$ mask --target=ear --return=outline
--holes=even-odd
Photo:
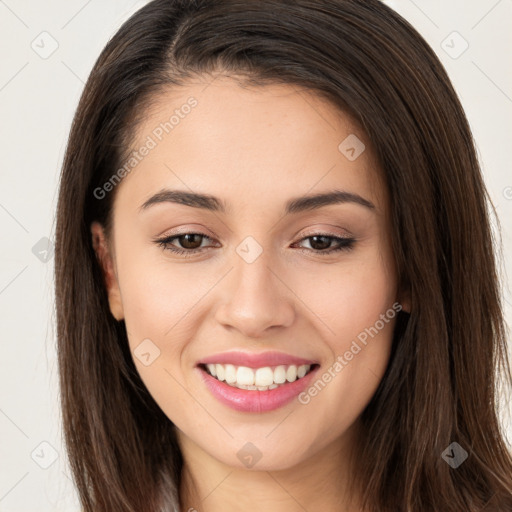
[[[122,320],[124,316],[119,286],[114,269],[113,258],[105,234],[103,226],[97,222],[93,222],[91,226],[92,242],[95,253],[103,273],[104,281],[107,290],[110,309],[112,314],[118,321]]]

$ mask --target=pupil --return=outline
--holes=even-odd
[[[311,246],[316,249],[324,249],[329,247],[330,243],[328,237],[322,236],[312,236]],[[319,239],[324,239],[324,244],[320,243],[320,247],[315,247],[316,242]]]
[[[184,239],[185,239],[185,244],[184,242],[183,244],[181,239],[180,242],[185,248],[193,249],[198,247],[194,247],[194,242],[192,241],[191,243],[190,238],[191,237],[199,237],[202,235],[194,234],[185,234],[187,235],[183,235],[179,238]],[[200,246],[200,241],[199,244]],[[189,245],[191,244],[192,246]]]

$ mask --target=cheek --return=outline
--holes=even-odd
[[[319,377],[321,381],[313,392],[323,396],[313,406],[324,422],[332,421],[331,411],[344,411],[343,418],[347,425],[363,410],[377,389],[388,364],[397,312],[395,272],[389,257],[381,259],[379,247],[364,252],[364,256],[347,261],[345,265],[331,266],[323,281],[317,281],[313,293],[308,295],[314,305],[310,308],[322,319],[322,332],[326,334],[323,339],[331,355]]]
[[[396,299],[396,290],[395,273],[389,259],[380,258],[377,248],[373,251],[368,251],[361,257],[355,256],[343,264],[329,266],[322,275],[313,276],[306,285],[308,290],[308,305],[323,321],[327,327],[328,337],[332,345],[341,350],[347,342],[375,324],[380,318],[381,314],[385,314],[392,306]],[[382,330],[386,330],[378,323]],[[305,287],[303,293],[307,293]]]
[[[151,395],[172,421],[179,423],[181,416],[178,411],[188,410],[191,406],[190,393],[196,393],[187,378],[187,370],[190,365],[188,349],[194,339],[206,313],[204,306],[206,296],[218,280],[218,274],[212,271],[211,267],[205,266],[200,269],[192,264],[178,264],[167,261],[155,251],[135,253],[135,252],[123,254],[118,260],[118,269],[127,335],[134,363],[141,378]],[[150,353],[150,364],[146,365],[147,360],[137,355]]]
[[[179,340],[187,336],[183,330],[188,325],[187,318],[196,311],[194,307],[211,286],[215,281],[215,276],[203,276],[192,270],[192,266],[172,264],[161,257],[157,259],[152,256],[145,258],[143,252],[140,256],[128,256],[118,262],[119,278],[126,326],[134,341],[140,337],[153,339],[162,346],[170,339]]]
[[[182,412],[191,408],[190,393],[195,391],[186,384],[186,369],[183,362],[189,342],[193,339],[197,323],[197,303],[208,289],[207,284],[199,280],[189,271],[180,271],[180,267],[165,261],[152,261],[141,256],[126,256],[118,261],[118,267],[126,329],[133,361],[142,380],[152,397],[173,422],[180,424]]]
[[[332,422],[334,413],[338,419],[337,428],[338,433],[348,426],[364,409],[374,394],[385,372],[389,359],[395,322],[400,306],[396,301],[396,287],[394,270],[388,261],[374,255],[341,270],[338,275],[334,274],[323,294],[317,293],[316,297],[318,310],[323,310],[322,318],[332,331],[324,338],[332,354],[332,359],[327,362],[316,383],[310,390],[312,395],[303,397],[305,401],[311,400],[311,405],[322,422]]]

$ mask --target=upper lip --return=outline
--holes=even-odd
[[[298,366],[306,364],[314,365],[316,362],[296,356],[275,351],[270,351],[259,353],[252,353],[237,351],[229,351],[231,352],[218,353],[202,359],[198,361],[198,365],[215,364],[231,364],[237,366],[243,366],[253,368],[259,368],[268,366],[291,365],[296,365]]]

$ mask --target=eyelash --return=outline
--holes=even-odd
[[[315,233],[302,238],[299,242],[315,237],[329,238],[340,243],[339,247],[323,250],[317,250],[305,248],[300,248],[301,252],[311,252],[322,255],[326,255],[343,251],[349,251],[353,248],[356,241],[354,238],[348,238],[340,237],[326,233]],[[203,251],[208,248],[185,249],[181,249],[171,245],[172,241],[186,235],[193,235],[200,236],[204,239],[212,240],[210,237],[202,233],[189,232],[160,239],[156,239],[155,243],[164,249],[185,257],[191,257]]]

